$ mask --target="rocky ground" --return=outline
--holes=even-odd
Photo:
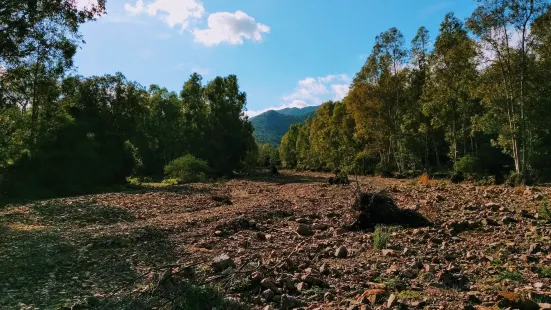
[[[480,186],[433,181],[423,185],[417,181],[360,177],[361,191],[377,192],[384,190],[400,208],[416,210],[432,222],[430,226],[418,228],[389,227],[388,244],[378,241],[376,245],[373,231],[347,230],[359,214],[351,209],[355,199],[355,185],[328,185],[328,174],[283,172],[278,176],[261,176],[215,183],[143,188],[128,192],[111,193],[43,201],[0,208],[0,309],[75,309],[91,298],[116,300],[126,297],[153,293],[152,283],[165,281],[186,281],[214,287],[226,297],[254,309],[409,309],[551,309],[551,226],[541,213],[541,205],[551,192],[547,187],[514,188],[503,186]],[[167,302],[159,302],[158,309],[170,309],[170,297]]]

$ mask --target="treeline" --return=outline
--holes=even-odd
[[[63,0],[48,1],[11,2],[0,15],[2,27],[0,61],[0,195],[12,197],[46,196],[87,192],[101,186],[126,183],[129,176],[146,176],[163,178],[165,172],[171,176],[181,176],[210,174],[214,177],[230,174],[239,169],[257,153],[252,127],[244,113],[247,95],[239,90],[237,76],[217,77],[205,84],[198,74],[192,74],[178,94],[156,85],[146,88],[125,78],[122,74],[88,77],[71,75],[73,57],[81,40],[78,30],[78,25],[103,13],[104,3],[85,11],[79,11],[73,1]]]
[[[548,0],[481,0],[478,7],[464,23],[451,12],[445,16],[435,40],[431,40],[427,29],[421,26],[408,49],[401,31],[393,28],[377,36],[371,53],[364,65],[354,78],[349,94],[340,102],[327,102],[318,109],[316,115],[304,125],[293,125],[281,141],[279,153],[283,166],[290,168],[321,170],[341,169],[352,173],[391,175],[402,175],[421,171],[434,172],[452,172],[454,178],[492,176],[500,177],[509,176],[514,183],[551,178],[551,11]]]

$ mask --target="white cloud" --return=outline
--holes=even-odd
[[[349,90],[349,84],[336,84],[331,86],[335,94],[334,98],[332,99],[335,101],[340,101],[348,94]]]
[[[193,72],[197,73],[202,76],[205,76],[210,74],[210,68],[206,68],[198,66],[195,66],[191,67],[191,69],[192,74]]]
[[[245,38],[252,41],[259,42],[263,40],[263,33],[269,33],[270,29],[268,26],[261,23],[256,22],[254,18],[241,11],[236,11],[235,13],[225,12],[219,12],[208,15],[208,29],[196,29],[192,31],[196,41],[207,46],[213,46],[225,42],[231,44],[238,45],[243,44]]]
[[[156,0],[145,6],[143,0],[137,0],[136,4],[134,5],[127,3],[124,6],[125,11],[134,16],[139,14],[146,13],[151,16],[156,16],[164,20],[169,26],[173,28],[179,25],[180,29],[183,30],[189,28],[191,21],[202,18],[205,13],[205,10],[201,2],[197,0]]]
[[[250,118],[270,110],[279,110],[292,107],[303,108],[307,106],[316,106],[330,100],[339,101],[343,99],[348,94],[351,78],[345,74],[330,74],[330,75],[315,78],[309,77],[299,81],[295,91],[282,97],[284,102],[279,106],[274,107],[270,107],[260,110],[247,111],[247,114]]]

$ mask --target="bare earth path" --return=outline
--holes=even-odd
[[[433,226],[417,229],[396,228],[392,233],[386,250],[374,249],[372,232],[348,231],[344,229],[358,215],[350,209],[355,197],[353,186],[333,186],[326,184],[327,174],[285,172],[278,176],[264,176],[206,184],[149,188],[130,192],[93,195],[36,202],[28,205],[9,206],[0,210],[0,309],[58,309],[77,304],[92,296],[112,299],[140,293],[152,278],[148,272],[167,265],[197,265],[186,276],[195,282],[217,286],[226,296],[244,303],[250,308],[357,309],[400,308],[423,309],[441,309],[506,308],[537,309],[549,302],[551,269],[550,225],[544,220],[535,218],[543,199],[550,194],[547,188],[512,188],[501,186],[454,185],[442,182],[427,186],[418,185],[416,181],[361,177],[363,191],[387,190],[399,207],[417,210],[432,221]],[[213,258],[226,253],[234,263],[235,269],[220,271],[212,266]],[[305,231],[296,231],[300,224]]]

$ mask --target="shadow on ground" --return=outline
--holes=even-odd
[[[276,174],[275,174],[255,174],[241,177],[237,179],[259,182],[274,183],[280,185],[291,184],[295,183],[299,184],[310,183],[327,183],[328,179],[327,178],[311,176],[303,175]]]

